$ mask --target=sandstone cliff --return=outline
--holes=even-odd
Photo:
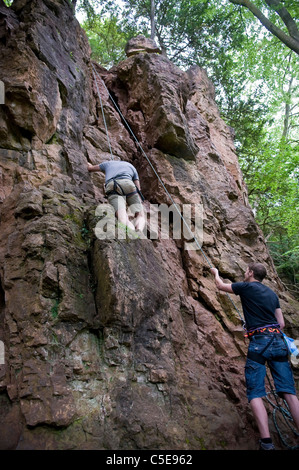
[[[76,20],[67,0],[16,0],[9,10],[0,0],[0,79],[5,83],[5,105],[0,105],[0,217],[0,340],[5,344],[5,364],[0,366],[1,449],[255,449],[257,436],[246,401],[243,372],[246,347],[238,313],[227,297],[217,293],[205,258],[200,250],[186,250],[186,241],[171,239],[98,239],[95,235],[98,204],[107,203],[103,191],[103,175],[87,173],[87,161],[95,164],[111,158],[86,36]],[[254,219],[234,147],[232,131],[223,121],[215,104],[213,87],[204,71],[196,67],[184,72],[159,53],[139,52],[108,71],[94,63],[97,74],[101,77],[176,204],[201,204],[203,208],[203,251],[225,279],[240,280],[247,263],[253,259],[266,263],[269,273],[267,283],[280,295],[289,333],[298,338],[299,322],[295,303],[284,290],[276,273],[262,234]],[[139,171],[146,208],[153,204],[170,203],[162,186],[108,95],[102,81],[97,80],[113,152],[116,157],[133,163]]]

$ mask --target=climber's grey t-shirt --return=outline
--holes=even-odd
[[[100,169],[105,172],[105,181],[106,183],[113,178],[128,179],[139,180],[138,174],[134,166],[128,162],[120,161],[107,161],[98,165]]]
[[[272,324],[276,324],[277,320],[275,314],[275,309],[280,308],[279,297],[270,288],[257,281],[255,282],[238,282],[230,284],[235,295],[240,295],[240,296],[247,329],[257,328]]]

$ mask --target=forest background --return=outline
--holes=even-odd
[[[216,88],[216,101],[223,119],[235,131],[235,144],[241,168],[248,188],[249,198],[257,221],[264,234],[277,270],[286,287],[299,299],[299,85],[299,4],[297,0],[87,0],[72,0],[75,14],[88,36],[92,52],[92,59],[108,69],[125,58],[125,45],[130,38],[142,34],[155,40],[163,52],[171,61],[184,70],[195,64],[204,69]],[[7,6],[13,2],[6,1]]]

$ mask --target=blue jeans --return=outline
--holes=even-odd
[[[265,385],[266,367],[266,362],[268,363],[274,383],[277,394],[287,393],[296,395],[296,391],[294,383],[293,374],[288,359],[288,350],[281,334],[275,333],[270,334],[257,334],[251,337],[248,352],[245,368],[245,375],[247,391],[247,397],[249,402],[254,398],[259,398],[266,395]]]

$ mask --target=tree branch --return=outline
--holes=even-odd
[[[287,9],[283,6],[280,0],[265,0],[265,1],[268,5],[271,8],[275,10],[282,20],[287,28],[290,35],[292,37],[296,40],[299,41],[299,32],[296,24],[294,20],[291,16]]]
[[[289,36],[283,31],[278,27],[271,22],[250,0],[229,0],[229,2],[238,5],[243,6],[249,10],[261,23],[265,28],[275,36],[288,47],[299,55],[299,39],[293,36]],[[294,21],[293,27],[295,26],[296,31],[298,31]],[[267,2],[272,3],[271,0],[266,0]],[[272,0],[274,5],[275,0]]]

